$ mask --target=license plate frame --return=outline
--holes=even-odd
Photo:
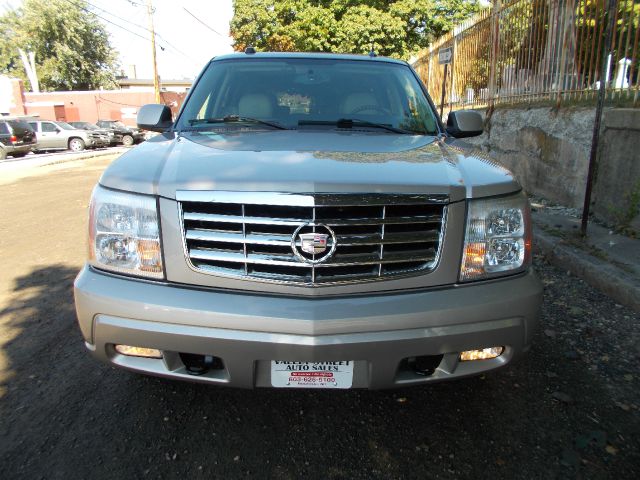
[[[321,362],[289,361],[271,360],[271,385],[276,388],[306,388],[329,389],[351,389],[353,380],[354,361],[335,361]]]

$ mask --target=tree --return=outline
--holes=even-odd
[[[344,53],[367,53],[373,47],[378,54],[403,58],[407,58],[479,10],[479,0],[298,0],[234,0],[234,16],[231,22],[231,34],[234,39],[234,48],[240,51],[250,44],[262,50],[335,52]]]
[[[22,7],[8,12],[0,18],[0,72],[21,78],[29,85],[19,54],[19,49],[35,53],[38,78],[42,90],[89,90],[102,87],[107,88],[115,86],[116,60],[116,53],[111,46],[105,26],[89,11],[85,0],[25,0]]]

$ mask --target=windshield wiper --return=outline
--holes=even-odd
[[[424,134],[421,132],[417,132],[403,129],[391,126],[391,125],[366,121],[357,119],[352,119],[342,118],[335,121],[326,121],[302,120],[298,122],[298,126],[309,125],[334,125],[340,128],[367,127],[378,128],[401,134],[409,134],[413,135],[418,134]]]
[[[214,118],[194,119],[188,120],[190,125],[204,124],[225,123],[256,123],[262,125],[270,126],[270,127],[283,130],[287,130],[288,128],[278,123],[254,118],[236,115],[229,115],[219,118]]]

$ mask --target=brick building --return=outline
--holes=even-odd
[[[72,91],[45,92],[39,93],[25,92],[22,81],[5,77],[0,82],[0,115],[20,115],[37,116],[43,119],[65,121],[86,121],[94,123],[98,120],[119,120],[128,125],[134,126],[136,122],[136,116],[140,106],[150,103],[155,103],[155,99],[153,87],[144,85],[144,81],[138,81],[137,88],[122,88],[118,90]],[[175,115],[184,100],[188,87],[182,88],[182,91],[168,91],[165,86],[161,92],[161,101],[170,107]]]

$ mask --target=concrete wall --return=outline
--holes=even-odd
[[[640,216],[638,211],[640,202],[640,109],[616,109],[607,111],[604,115],[596,183],[594,189],[594,196],[595,200],[594,213],[599,217],[607,220],[613,224],[617,224],[629,222],[628,226],[640,233]]]
[[[595,114],[595,108],[566,107],[558,110],[551,108],[497,108],[487,123],[487,130],[482,136],[468,139],[469,143],[479,146],[492,157],[515,173],[525,189],[530,193],[562,205],[582,209],[584,197]],[[594,214],[608,223],[614,224],[618,221],[610,206],[623,206],[625,192],[631,192],[634,184],[640,180],[640,110],[628,109],[607,109],[604,114],[601,138],[600,165],[592,197]]]
[[[488,123],[487,130],[482,136],[468,139],[472,143],[479,145],[494,158],[514,172],[527,191],[570,207],[581,207],[584,198],[589,154],[594,116],[594,109],[563,109],[556,111],[551,108],[497,108]]]

